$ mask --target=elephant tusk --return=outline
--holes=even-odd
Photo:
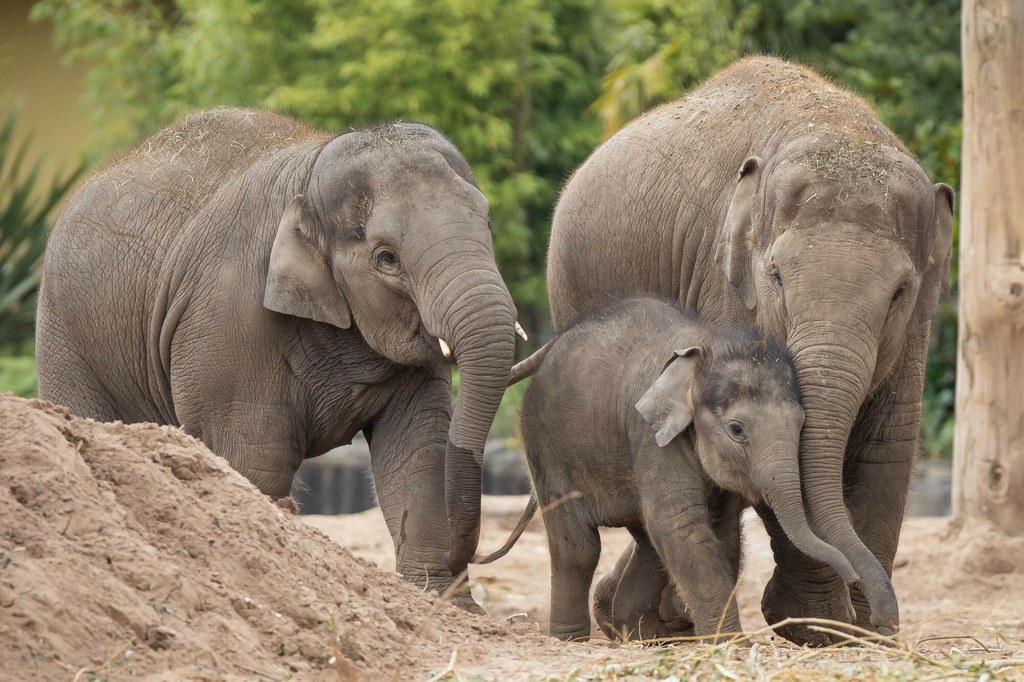
[[[439,345],[442,353],[445,358],[450,358],[452,352],[450,347],[442,338],[438,338]]]
[[[514,322],[514,328],[517,335],[521,337],[523,341],[528,341],[528,337],[526,333],[518,321]]]

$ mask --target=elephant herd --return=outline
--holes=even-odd
[[[517,312],[494,260],[487,201],[456,146],[429,126],[399,122],[330,136],[269,112],[224,108],[194,115],[160,132],[80,186],[56,222],[45,257],[37,320],[39,394],[93,419],[173,424],[203,441],[269,496],[287,497],[299,463],[366,434],[377,498],[393,539],[399,573],[417,585],[442,591],[463,582],[479,541],[482,447],[508,381],[534,374],[522,411],[522,430],[536,496],[523,519],[542,506],[552,557],[552,635],[574,639],[590,635],[589,590],[600,549],[597,526],[625,526],[635,540],[595,590],[594,615],[606,633],[625,636],[712,635],[741,627],[731,596],[739,564],[739,510],[753,504],[770,535],[777,567],[763,594],[762,611],[771,625],[793,617],[831,618],[892,635],[900,614],[890,578],[919,437],[925,361],[932,317],[949,278],[954,192],[935,183],[863,100],[805,68],[767,56],[740,60],[682,98],[642,115],[600,146],[570,177],[554,211],[546,274],[555,339],[513,369]],[[777,631],[797,643],[828,644],[830,636],[787,621]],[[461,370],[458,402],[451,406],[451,363]],[[467,590],[458,590],[457,604],[479,611]]]

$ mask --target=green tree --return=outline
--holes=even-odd
[[[611,56],[602,83],[602,93],[593,106],[602,120],[607,138],[631,119],[657,103],[677,98],[686,90],[738,57],[745,34],[752,29],[757,13],[756,6],[737,9],[730,3],[717,0],[695,0],[684,2],[673,0],[623,0],[612,3],[613,30],[610,45]]]

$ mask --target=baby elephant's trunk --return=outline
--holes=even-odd
[[[792,461],[792,465],[780,464],[766,468],[762,475],[765,480],[755,481],[762,492],[767,503],[771,507],[783,530],[792,543],[802,552],[811,558],[829,565],[837,572],[847,585],[852,586],[858,582],[859,578],[849,561],[839,550],[823,541],[814,534],[809,526],[803,504],[796,455],[788,457],[781,456],[774,459],[775,463]]]

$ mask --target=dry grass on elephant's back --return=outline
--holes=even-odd
[[[78,418],[48,403],[0,396],[0,679],[71,679],[81,669],[95,670],[99,678],[160,675],[175,679],[267,678],[272,679],[369,679],[393,675],[403,650],[407,653],[400,679],[443,668],[457,643],[466,654],[512,652],[530,640],[542,666],[545,653],[559,653],[547,639],[495,621],[457,611],[348,552],[270,501],[197,441],[173,428],[143,425],[104,424]],[[429,614],[430,627],[412,635]]]

